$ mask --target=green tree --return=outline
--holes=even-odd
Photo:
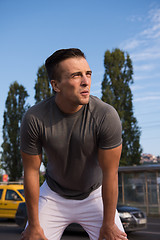
[[[20,152],[20,126],[22,118],[23,115],[28,108],[29,106],[25,105],[27,96],[28,98],[28,93],[22,85],[20,85],[15,81],[12,85],[11,83],[9,90],[7,98],[5,104],[4,118],[3,131],[2,156],[1,158],[2,162],[2,166],[9,176],[10,181],[14,181],[19,180],[22,175],[22,164]]]
[[[35,88],[34,86],[35,92],[35,97],[34,95],[36,102],[37,103],[43,100],[44,99],[49,97],[53,95],[52,90],[48,76],[45,66],[46,65],[42,65],[38,70],[37,74],[37,78],[35,82]],[[43,153],[43,157],[41,158],[44,160],[42,160],[45,167],[47,166],[47,158],[45,153]]]
[[[140,130],[137,124],[137,120],[134,116],[133,109],[133,102],[132,104],[133,96],[130,87],[131,84],[133,84],[133,69],[132,62],[128,53],[124,52],[119,49],[114,49],[111,53],[108,49],[105,53],[104,60],[105,71],[104,78],[102,82],[102,100],[110,104],[115,107],[115,108],[119,114],[122,123],[122,127],[123,147],[120,164],[121,166],[139,164],[142,151],[140,144]]]
[[[52,94],[51,86],[48,78],[47,72],[45,66],[46,65],[42,65],[38,70],[37,75],[37,79],[36,79],[34,88],[35,90],[35,94],[34,99],[35,97],[36,103],[37,103],[41,101],[46,98],[50,97]]]
[[[2,159],[1,161],[1,156],[2,152],[0,150],[0,182],[2,182],[2,173],[3,175],[1,163]]]

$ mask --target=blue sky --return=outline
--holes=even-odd
[[[84,51],[90,66],[93,72],[91,94],[101,98],[101,83],[103,79],[104,69],[103,59],[105,51],[117,48],[128,52],[133,62],[134,76],[134,83],[131,87],[133,95],[134,114],[141,129],[141,143],[144,153],[150,153],[154,155],[160,155],[160,0],[134,0],[130,1],[126,0],[84,0],[79,1],[67,0],[69,1],[61,0],[57,1],[51,0],[36,0],[32,1],[12,0],[0,0],[0,31],[1,35],[0,42],[0,79],[1,83],[0,94],[0,146],[3,142],[2,136],[3,116],[5,108],[5,103],[10,86],[15,80],[26,88],[29,95],[28,101],[32,106],[34,103],[34,87],[36,76],[38,69],[44,62],[46,58],[56,50],[62,48],[77,47]]]

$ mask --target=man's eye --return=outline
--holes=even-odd
[[[75,73],[77,74],[73,74],[72,78],[73,76],[73,78],[78,77],[82,74],[79,73]]]
[[[91,72],[87,72],[89,73],[85,74],[89,77],[91,76]]]

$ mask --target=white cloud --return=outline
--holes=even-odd
[[[140,22],[144,19],[140,16],[134,15],[131,16],[127,19],[132,22],[136,22],[139,21]]]
[[[144,85],[133,85],[135,86],[131,86],[131,89],[132,91],[141,90],[147,87]]]
[[[160,9],[154,8],[155,9],[151,9],[149,12],[148,18],[150,22],[149,23],[149,27],[148,27],[143,31],[142,31],[140,35],[144,36],[148,38],[155,39],[153,38],[158,38],[160,35]]]
[[[131,89],[132,91],[142,90],[150,89],[149,90],[152,88],[153,90],[153,88],[158,89],[160,89],[160,82],[149,82],[151,83],[140,84],[136,84],[131,86]],[[151,92],[153,93],[150,92],[149,95],[154,95],[158,94],[160,97],[160,93],[153,92],[155,93]],[[144,91],[143,92],[143,94],[146,94],[148,95],[147,91],[146,93],[144,93]],[[141,91],[141,95],[142,95],[142,91]]]
[[[131,54],[131,58],[135,61],[143,61],[160,59],[160,48],[156,47],[158,46],[152,46],[154,47],[149,47],[140,51],[138,51],[134,53]]]
[[[146,21],[147,20],[145,29],[132,38],[129,39],[121,43],[120,47],[127,51],[134,50],[138,51],[136,55],[135,53],[134,56],[136,59],[137,60],[143,60],[147,57],[151,57],[150,56],[152,57],[153,60],[153,56],[151,56],[151,53],[154,49],[149,50],[148,46],[152,46],[157,45],[156,51],[154,51],[154,59],[159,58],[160,56],[159,51],[160,53],[160,8],[156,9],[153,9],[149,12],[147,17],[143,20]]]
[[[152,9],[149,11],[149,18],[150,18],[152,22],[157,22],[155,23],[160,22],[160,9],[156,8]]]
[[[151,84],[143,84],[141,85],[137,84],[132,86],[131,85],[131,89],[132,91],[141,90],[148,89],[146,88],[151,87]]]
[[[133,21],[137,21],[137,24],[141,24],[141,28],[142,30],[131,38],[121,44],[121,45],[127,52],[128,50],[133,62],[134,77],[134,84],[130,87],[133,92],[133,102],[135,109],[138,115],[142,115],[142,119],[144,120],[143,112],[146,111],[147,115],[146,119],[152,121],[159,121],[159,115],[154,116],[159,112],[160,102],[160,92],[158,92],[160,88],[160,42],[160,6],[155,6],[155,4],[152,4],[153,9],[148,12],[147,16],[143,16],[142,22],[138,22],[138,19],[134,18],[134,17],[129,20]],[[144,128],[141,134],[143,135],[148,134]],[[156,144],[157,140],[156,142],[151,144],[155,146],[157,152],[158,146]],[[150,129],[155,139],[153,131],[153,126]],[[160,128],[156,128],[156,133]],[[145,144],[142,143],[144,148]],[[141,118],[139,116],[139,121]]]
[[[155,64],[151,63],[147,64],[137,65],[134,65],[134,70],[137,71],[150,71],[155,69]]]
[[[160,35],[160,23],[154,25],[150,28],[146,29],[142,32],[141,32],[140,36],[141,35],[150,39],[155,39],[159,37]]]
[[[156,96],[152,95],[154,96],[148,96],[138,97],[134,99],[134,102],[147,101],[153,100],[151,101],[156,100],[160,100],[160,96]]]
[[[139,94],[135,95],[134,98],[134,102],[147,101],[153,100],[151,101],[156,100],[160,100],[160,92],[151,91],[149,92],[145,92],[141,93],[140,97]]]
[[[129,51],[127,50],[131,50],[134,49],[138,47],[143,43],[145,42],[137,39],[130,39],[128,40],[127,40],[120,45],[120,48],[124,48],[122,49]]]
[[[134,79],[137,80],[142,80],[153,79],[151,80],[155,79],[159,79],[160,77],[160,73],[154,73],[150,74],[146,74],[148,75],[144,74],[139,75],[141,74],[135,74]]]

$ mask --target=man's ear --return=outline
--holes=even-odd
[[[60,90],[58,86],[59,85],[57,80],[51,80],[51,85],[54,91],[58,93],[59,91],[60,93]]]

